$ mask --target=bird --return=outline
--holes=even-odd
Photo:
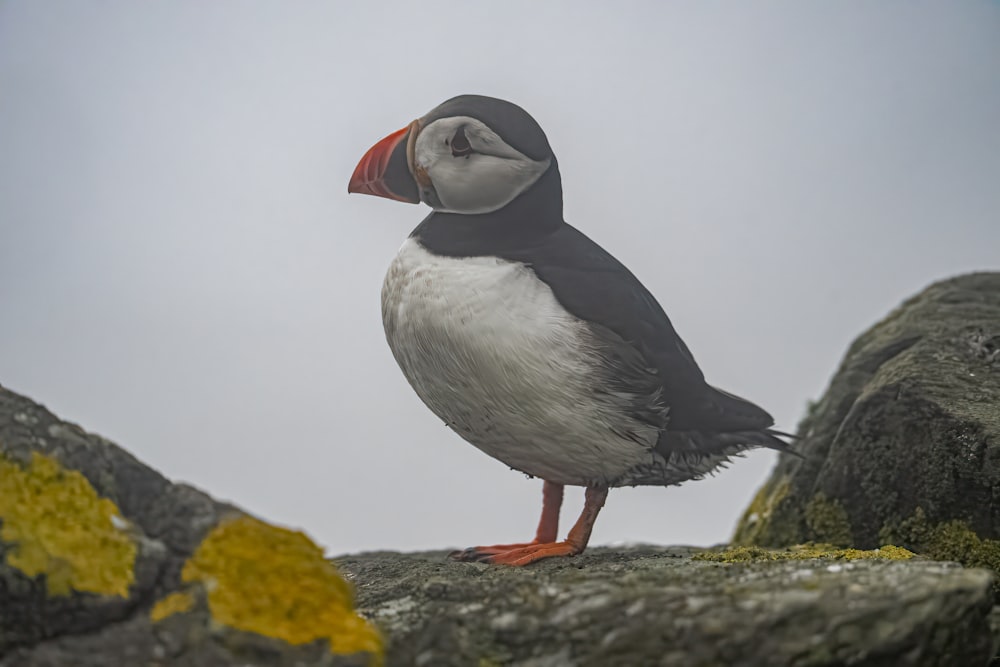
[[[501,98],[460,94],[374,144],[363,156],[350,177],[348,191],[431,207],[431,211],[409,235],[388,267],[380,295],[384,332],[392,354],[415,393],[438,418],[470,444],[513,469],[543,481],[542,510],[534,539],[529,542],[470,547],[450,554],[454,560],[522,566],[544,559],[583,553],[610,488],[641,485],[669,486],[704,477],[747,449],[761,447],[790,452],[789,435],[773,429],[772,415],[749,401],[709,385],[694,358],[654,296],[619,260],[564,220],[562,184],[558,161],[540,124],[520,106]],[[584,486],[584,509],[564,540],[557,539],[564,486]]]

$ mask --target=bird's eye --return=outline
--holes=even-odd
[[[459,128],[451,140],[451,145],[452,155],[455,157],[466,156],[473,152],[465,132],[464,128]]]

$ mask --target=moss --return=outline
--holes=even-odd
[[[739,544],[753,544],[759,541],[760,536],[773,531],[772,516],[776,508],[788,495],[790,491],[790,482],[786,479],[774,482],[770,481],[761,487],[741,517],[733,537],[733,542]],[[789,539],[789,544],[800,540]]]
[[[844,546],[848,545],[853,542],[850,524],[846,511],[837,499],[828,499],[823,492],[816,493],[806,506],[805,517],[813,539],[821,542]]]
[[[250,517],[243,516],[220,523],[205,539],[183,569],[181,578],[186,582],[202,582],[207,590],[209,609],[213,618],[224,625],[297,644],[327,640],[332,652],[338,654],[368,653],[381,660],[382,642],[377,631],[353,611],[352,591],[331,563],[325,559],[321,549],[302,533],[272,526]]]
[[[47,593],[52,596],[68,595],[73,591],[126,597],[133,582],[137,546],[130,535],[113,524],[116,519],[123,522],[118,508],[111,500],[100,497],[85,477],[79,472],[65,469],[56,460],[35,452],[25,468],[0,455],[0,540],[11,545],[6,554],[6,564],[30,577],[45,575]]]
[[[844,549],[828,544],[809,543],[780,550],[773,550],[755,546],[737,546],[728,548],[722,551],[708,551],[699,553],[693,556],[693,560],[729,563],[782,560],[805,560],[823,558],[837,560],[885,559],[894,560],[905,560],[915,557],[914,553],[900,547],[889,545],[874,550]]]
[[[878,553],[879,555],[875,557],[893,560],[908,560],[918,555],[903,547],[887,544],[873,551]],[[846,551],[857,551],[859,550],[849,549]],[[864,553],[874,553],[871,551],[861,552]]]
[[[965,522],[958,520],[936,523],[930,521],[922,508],[918,507],[912,516],[895,525],[885,525],[880,532],[880,537],[890,538],[936,560],[956,561],[970,567],[985,567],[1000,573],[1000,541],[994,539],[982,538],[973,531]]]
[[[189,612],[194,606],[195,600],[191,594],[183,592],[176,592],[168,595],[157,602],[150,611],[150,620],[155,623],[159,622],[170,616],[175,614]]]

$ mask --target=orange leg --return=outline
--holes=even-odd
[[[558,534],[559,515],[563,499],[564,489],[563,485],[545,481],[543,485],[543,503],[542,512],[534,540],[527,543],[503,544],[471,547],[463,550],[453,552],[448,556],[454,560],[465,561],[481,561],[490,556],[534,545],[554,542]]]
[[[533,543],[497,553],[478,553],[473,557],[460,560],[476,560],[482,562],[520,566],[526,565],[542,559],[559,556],[571,556],[581,554],[587,546],[596,519],[605,502],[608,492],[607,487],[589,487],[585,493],[585,505],[581,514],[565,541],[556,542],[554,533],[549,540],[541,541],[537,539]],[[543,510],[543,520],[546,515]]]

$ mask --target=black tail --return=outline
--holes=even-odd
[[[717,389],[708,385],[705,385],[681,405],[673,406],[670,418],[670,428],[680,431],[726,432],[760,430],[766,429],[773,425],[774,421],[770,414],[750,401]]]
[[[729,434],[719,434],[717,435],[736,436],[739,438],[743,438],[753,446],[757,446],[764,447],[795,455],[801,458],[803,456],[791,448],[791,445],[782,438],[787,438],[795,441],[796,436],[769,428],[761,431],[740,432]]]
[[[760,447],[769,448],[801,457],[783,438],[795,438],[794,436],[768,428],[768,429],[716,432],[694,431],[667,431],[662,434],[656,448],[660,453],[668,456],[672,454],[691,455],[712,455],[729,456],[745,450]]]
[[[771,428],[775,420],[766,411],[750,401],[705,384],[705,390],[681,412],[671,415],[668,430],[662,434],[656,449],[680,454],[731,455],[750,448],[763,447],[798,455],[784,438],[794,440],[795,436]]]

